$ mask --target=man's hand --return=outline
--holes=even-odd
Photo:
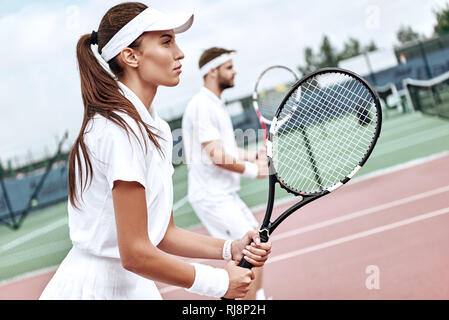
[[[255,162],[258,167],[258,174],[257,178],[259,179],[262,179],[268,176],[269,174],[268,161],[266,156],[259,159]]]
[[[260,148],[259,149],[256,153],[256,160],[265,159],[267,158],[267,154],[265,145]]]

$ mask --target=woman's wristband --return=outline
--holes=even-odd
[[[231,245],[233,240],[226,240],[223,246],[222,255],[223,259],[227,261],[228,261],[232,260]]]
[[[219,298],[223,297],[226,293],[228,289],[229,285],[229,277],[228,272],[224,269],[216,268],[203,264],[191,263],[195,269],[195,279],[193,284],[190,288],[186,289],[189,292],[202,295]]]

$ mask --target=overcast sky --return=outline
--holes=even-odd
[[[195,20],[191,29],[177,36],[177,42],[185,54],[180,84],[175,88],[160,88],[153,105],[164,118],[169,118],[181,112],[187,102],[203,84],[196,64],[202,51],[212,46],[217,46],[238,50],[234,62],[237,71],[236,86],[225,93],[224,98],[229,99],[245,95],[251,92],[258,74],[265,68],[274,64],[283,64],[294,68],[303,62],[303,51],[306,46],[317,48],[324,34],[328,35],[334,46],[341,48],[344,41],[353,36],[365,45],[372,40],[381,48],[391,50],[396,41],[396,33],[401,25],[411,25],[414,30],[427,36],[431,36],[435,18],[432,11],[445,5],[449,0],[319,0],[313,1],[285,0],[154,0],[143,2],[159,10],[167,12],[191,12],[195,14]],[[52,154],[64,131],[69,130],[69,140],[73,141],[78,134],[83,112],[75,53],[76,42],[81,35],[96,30],[103,15],[111,6],[124,1],[96,0],[0,0],[0,39],[2,46],[0,89],[2,94],[0,125],[0,160],[4,163],[9,159],[24,159],[30,156],[36,158],[43,153]]]

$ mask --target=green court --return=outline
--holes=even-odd
[[[4,226],[0,226],[0,282],[30,272],[58,265],[71,247],[67,222],[67,203],[64,202],[29,215],[19,230],[14,231]],[[449,122],[436,117],[423,116],[420,112],[413,113],[389,115],[383,123],[382,132],[380,138],[372,156],[356,177],[359,177],[378,170],[387,168],[420,158],[447,151],[449,150]],[[174,207],[175,223],[180,227],[189,228],[196,226],[199,222],[187,200],[187,169],[184,164],[176,168],[173,178],[174,188]],[[249,207],[263,207],[266,201],[268,182],[264,180],[256,180],[242,179],[239,194]],[[289,195],[286,192],[275,192],[278,199]]]

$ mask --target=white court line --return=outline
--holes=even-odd
[[[438,159],[449,154],[449,152],[445,151],[434,155],[417,159],[385,169],[381,169],[354,179],[350,184],[353,184],[373,178],[383,175],[398,171]],[[0,253],[1,253],[42,235],[59,227],[64,226],[67,222],[67,216],[61,219],[56,221],[49,225],[34,231],[24,236],[10,242],[0,247]],[[295,197],[291,196],[287,196],[275,201],[275,206],[290,202]],[[187,201],[187,195],[179,201],[173,205],[175,206],[183,206]],[[265,210],[266,204],[265,204],[251,208],[252,211]],[[435,189],[423,194],[438,192],[439,189]],[[282,237],[283,233],[276,236],[278,237]],[[419,194],[411,197],[420,196]],[[369,208],[365,210],[370,210],[373,208]],[[342,219],[345,217],[340,217],[338,219]],[[295,232],[293,230],[289,232]],[[400,201],[405,199],[400,199]]]
[[[267,264],[276,262],[291,258],[311,252],[330,247],[357,239],[363,238],[368,236],[386,231],[397,228],[402,226],[421,221],[437,216],[449,213],[449,207],[437,210],[427,213],[416,216],[393,223],[361,232],[350,235],[316,245],[308,247],[270,258],[266,263]]]
[[[58,265],[53,266],[44,268],[38,270],[25,273],[12,278],[0,281],[0,287],[8,285],[12,283],[28,279],[33,278],[53,272],[57,270],[58,266]]]
[[[443,187],[435,189],[430,191],[417,194],[408,197],[393,201],[377,206],[365,209],[358,211],[339,217],[314,224],[305,227],[299,228],[276,235],[270,238],[274,241],[282,239],[322,228],[342,222],[357,218],[363,216],[371,214],[405,204],[439,194],[446,192],[449,192],[449,185]]]
[[[356,177],[349,182],[349,186],[350,185],[373,178],[388,174],[412,167],[432,161],[443,157],[449,155],[449,151],[443,151],[432,155],[411,160],[407,162],[399,164],[386,168],[381,169]],[[251,195],[258,194],[260,191],[268,189],[266,184],[261,184],[256,180],[247,184],[244,191],[239,193],[240,198]],[[284,204],[290,201],[296,197],[289,194],[286,194],[285,196],[275,201],[274,205],[276,206]],[[266,204],[262,204],[257,206],[251,207],[251,211],[258,211],[266,208]],[[174,213],[175,217],[182,216],[188,214],[192,214],[192,211],[185,211],[177,214],[175,211]],[[184,198],[180,200],[174,205],[176,206],[178,202],[183,201]],[[181,205],[183,206],[187,201],[186,201]],[[197,226],[191,226],[196,228]]]
[[[188,200],[188,196],[187,195],[185,196],[181,199],[179,200],[175,203],[174,203],[173,207],[173,211],[175,211],[182,207],[186,204]]]
[[[379,227],[326,242],[273,257],[270,257],[266,263],[267,264],[283,260],[300,255],[337,245],[342,243],[361,238],[388,230],[443,214],[449,213],[449,207],[446,208],[423,214],[406,219],[393,223]],[[445,186],[422,194],[425,196],[419,194],[382,205],[355,212],[338,218],[325,221],[324,222],[293,230],[272,237],[271,240],[273,241],[293,236],[297,234],[313,230],[361,216],[402,204],[404,204],[437,194],[449,191],[449,186]],[[168,293],[182,288],[174,286],[169,286],[160,289],[160,293]]]
[[[66,225],[67,225],[67,217],[58,220],[46,226],[29,233],[17,239],[5,244],[0,247],[0,252],[6,251],[18,246],[28,241],[40,236],[61,226]]]

